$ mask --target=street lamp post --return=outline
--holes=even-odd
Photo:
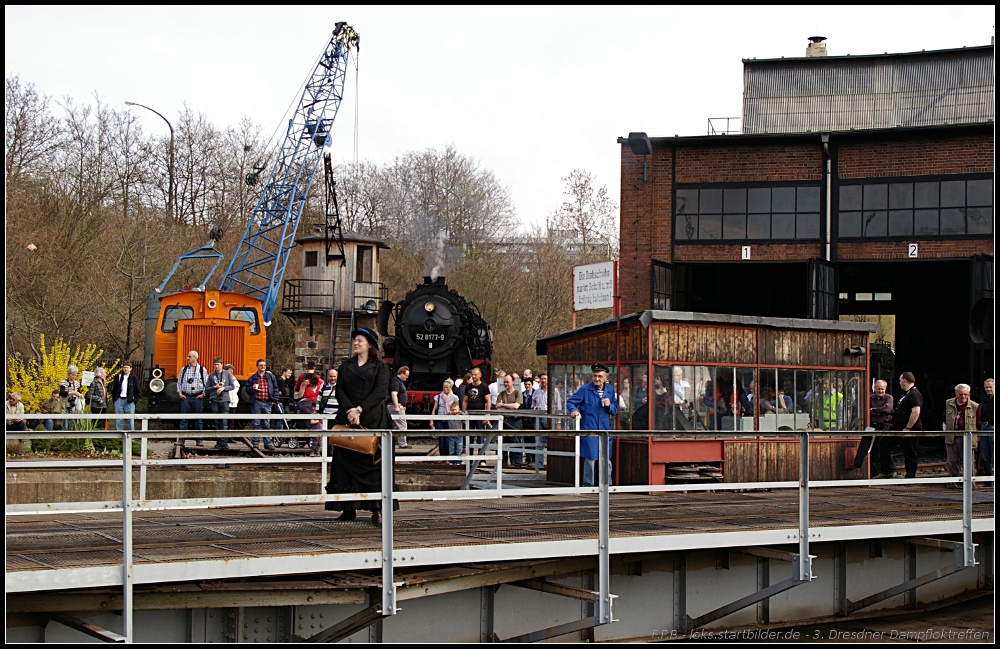
[[[175,192],[174,169],[174,130],[172,124],[164,115],[152,108],[135,102],[126,101],[125,106],[135,106],[147,109],[161,118],[168,126],[170,133],[168,171],[168,186],[167,211],[169,218],[174,219],[174,202]]]

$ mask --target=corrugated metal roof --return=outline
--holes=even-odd
[[[995,114],[993,46],[958,50],[858,57],[821,57],[769,60],[744,60],[744,97],[742,127],[745,134],[819,132],[993,122]]]
[[[345,242],[374,243],[378,248],[390,249],[390,246],[384,241],[370,236],[345,229],[342,232]],[[296,238],[296,242],[300,243],[325,240],[325,235],[321,233],[312,233],[300,236]]]

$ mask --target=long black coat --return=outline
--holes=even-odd
[[[356,356],[341,363],[336,389],[336,395],[339,408],[334,424],[348,424],[347,411],[359,405],[362,407],[361,426],[370,429],[391,429],[391,421],[385,405],[391,374],[390,367],[380,358],[371,356],[363,366],[358,366]]]
[[[347,411],[358,405],[362,407],[361,426],[373,430],[391,430],[391,422],[385,403],[388,392],[391,372],[389,366],[380,358],[371,356],[363,366],[358,366],[356,356],[341,364],[336,389],[336,395],[339,407],[334,423],[347,425]],[[377,492],[381,490],[381,449],[373,456],[334,446],[330,480],[326,488],[327,493]],[[378,510],[382,507],[380,501],[350,502],[326,502],[326,509],[337,511]],[[394,501],[394,509],[398,509],[398,503]]]

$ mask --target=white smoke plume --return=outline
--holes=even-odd
[[[443,272],[446,266],[445,257],[445,243],[447,236],[446,230],[442,229],[434,237],[431,250],[429,254],[429,262],[434,264],[430,272],[430,276],[432,280],[436,280]]]

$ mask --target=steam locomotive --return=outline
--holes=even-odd
[[[376,321],[380,335],[384,337],[384,357],[395,373],[402,365],[410,368],[407,412],[414,414],[430,414],[433,396],[440,392],[445,378],[457,378],[476,366],[482,370],[484,383],[492,380],[491,362],[493,349],[492,333],[488,324],[482,317],[477,306],[446,285],[444,277],[423,277],[423,283],[407,293],[403,301],[394,304],[390,301],[383,302]]]

